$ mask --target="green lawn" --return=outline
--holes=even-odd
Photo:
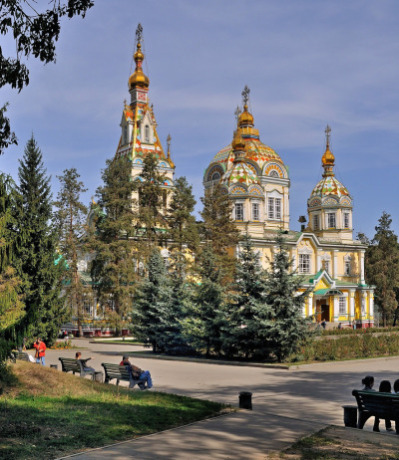
[[[71,453],[156,432],[219,414],[225,408],[222,404],[174,395],[147,391],[120,389],[113,385],[106,385],[27,363],[19,363],[12,367],[19,380],[19,384],[0,397],[0,458],[13,459],[26,459],[30,458],[51,459]]]

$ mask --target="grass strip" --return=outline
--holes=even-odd
[[[134,391],[91,381],[32,364],[19,362],[13,368],[19,383],[0,397],[0,458],[15,459],[40,458],[44,460],[51,459],[76,452],[160,431],[189,423],[219,414],[225,408],[222,404],[180,396],[150,391]]]

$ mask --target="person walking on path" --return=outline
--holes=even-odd
[[[36,341],[33,345],[36,350],[35,355],[37,365],[41,363],[44,367],[45,363],[45,358],[46,346],[44,342],[42,341],[40,337],[38,337]]]
[[[152,388],[153,385],[151,375],[149,371],[145,371],[130,363],[129,358],[127,355],[123,355],[123,359],[120,363],[121,366],[124,366],[128,368],[130,372],[132,380],[145,380],[147,383],[147,387],[148,389]]]

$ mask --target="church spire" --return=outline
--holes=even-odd
[[[333,169],[335,162],[335,158],[333,154],[330,149],[330,137],[331,129],[329,125],[327,125],[325,130],[326,140],[326,148],[325,152],[322,157],[322,165],[324,169],[324,172],[323,177],[331,176],[335,176]]]
[[[134,73],[130,76],[128,84],[129,84],[129,89],[131,90],[137,87],[142,88],[147,88],[148,90],[149,84],[149,79],[144,73],[142,69],[142,63],[144,59],[144,55],[142,51],[142,35],[143,29],[141,25],[142,24],[138,24],[136,31],[136,51],[134,55],[134,59],[136,63],[136,67]]]
[[[248,106],[249,96],[250,90],[248,86],[245,86],[244,89],[241,94],[242,94],[243,100],[243,111],[239,117],[238,122],[239,127],[241,128],[248,127],[248,126],[253,127],[254,125],[254,119],[251,113],[250,114],[248,110]]]

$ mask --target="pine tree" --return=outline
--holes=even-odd
[[[41,153],[33,136],[27,143],[18,171],[20,184],[18,188],[22,201],[17,217],[17,224],[21,239],[21,244],[16,254],[20,261],[21,276],[24,282],[26,313],[24,320],[24,326],[27,330],[27,337],[31,339],[39,335],[49,344],[53,343],[58,335],[59,328],[66,318],[66,313],[64,300],[61,295],[62,288],[63,264],[56,264],[57,234],[52,222],[50,178],[46,174]]]
[[[126,322],[131,309],[137,275],[136,270],[136,248],[134,240],[134,229],[133,224],[135,217],[133,210],[132,194],[137,184],[131,180],[130,174],[131,168],[130,160],[126,157],[121,157],[117,159],[107,161],[107,166],[102,174],[104,185],[96,190],[99,197],[98,208],[91,232],[89,248],[93,251],[95,257],[91,265],[91,275],[100,301],[103,306],[109,305],[108,309],[116,326],[116,332],[119,333],[122,327]]]
[[[230,316],[225,334],[224,345],[228,354],[234,353],[247,358],[253,357],[254,355],[267,357],[267,343],[260,332],[261,323],[263,323],[270,318],[270,308],[266,301],[266,294],[264,286],[265,278],[265,273],[261,266],[258,254],[254,252],[251,239],[248,235],[244,235],[241,246],[237,262],[236,277],[236,281],[234,287],[235,295],[233,300],[230,304]]]
[[[200,283],[196,286],[196,290],[190,312],[187,317],[183,322],[183,331],[187,341],[193,348],[209,357],[213,353],[220,356],[222,348],[222,332],[226,325],[226,297],[224,289],[221,284],[221,277],[215,256],[211,247],[206,247],[200,257]]]
[[[7,176],[1,173],[0,176],[0,247],[0,370],[3,371],[1,367],[2,363],[8,356],[13,347],[21,345],[24,332],[19,325],[25,314],[21,288],[22,282],[13,266],[20,241],[16,230],[15,211],[18,205],[19,198],[15,189],[15,185],[10,176]]]
[[[292,272],[292,264],[284,247],[284,239],[280,234],[276,240],[277,250],[271,263],[269,270],[266,271],[266,280],[264,286],[266,293],[266,302],[270,308],[270,317],[263,318],[258,316],[260,335],[280,363],[298,350],[298,348],[312,335],[309,329],[310,319],[303,317],[303,307],[308,291],[299,293],[303,279],[299,276]]]
[[[158,171],[157,164],[157,159],[152,155],[148,155],[144,157],[143,165],[143,169],[140,175],[141,181],[136,182],[138,193],[138,209],[136,223],[137,235],[140,239],[141,243],[140,251],[144,257],[146,261],[155,247],[160,246],[165,238],[165,231],[167,224],[165,217],[166,211],[166,191],[162,186],[165,179],[163,174]]]
[[[172,290],[170,280],[168,276],[164,261],[158,249],[154,249],[149,257],[147,274],[137,291],[134,303],[133,319],[134,333],[138,339],[152,346],[154,353],[165,352],[167,348],[167,343],[173,320],[171,317],[171,308]]]
[[[64,170],[63,176],[57,176],[60,182],[60,190],[57,196],[57,200],[54,204],[57,208],[55,215],[55,222],[59,237],[59,248],[62,255],[66,258],[69,268],[67,276],[66,295],[68,303],[71,307],[71,311],[77,315],[79,334],[83,336],[83,330],[82,323],[84,319],[84,315],[83,300],[85,292],[88,290],[81,281],[78,270],[78,258],[85,250],[85,243],[84,239],[85,235],[88,209],[81,201],[80,195],[88,190],[84,188],[84,184],[79,180],[80,176],[75,168]]]
[[[365,269],[366,279],[368,283],[376,286],[375,293],[376,303],[382,316],[383,325],[385,326],[394,319],[397,304],[396,297],[396,290],[399,286],[399,249],[397,236],[391,229],[392,218],[384,211],[375,228],[376,233],[369,247],[366,252],[365,265]]]
[[[221,281],[225,286],[233,281],[234,275],[236,259],[234,253],[235,248],[239,240],[239,232],[232,218],[232,204],[224,188],[219,184],[206,191],[205,195],[201,200],[203,204],[203,210],[201,214],[203,221],[201,228],[201,236],[207,245],[210,245],[216,256],[216,263],[221,273]]]
[[[170,205],[168,211],[167,217],[168,229],[168,238],[170,241],[169,248],[171,252],[171,262],[176,275],[183,279],[185,278],[194,262],[199,245],[199,237],[198,226],[192,213],[193,213],[196,202],[192,194],[192,188],[187,182],[186,177],[180,177],[175,182]]]

